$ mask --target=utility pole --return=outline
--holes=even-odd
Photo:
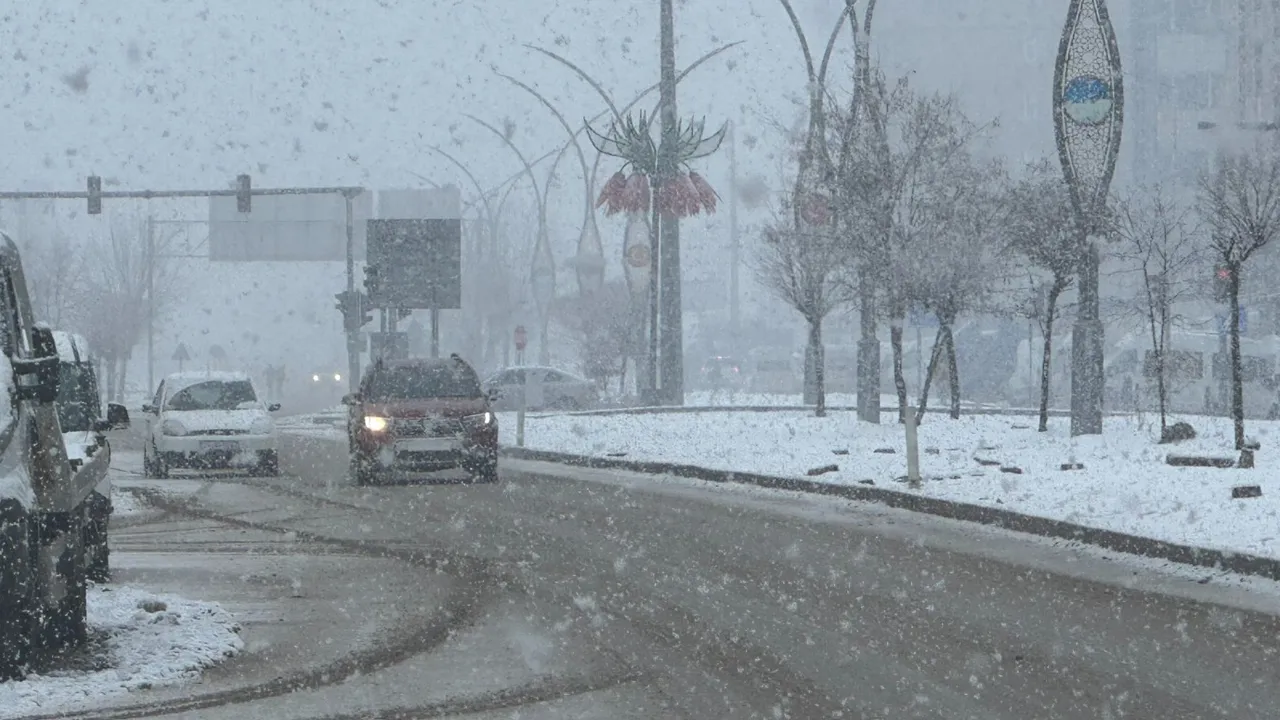
[[[355,261],[353,199],[357,191],[347,189],[342,192],[345,202],[345,220],[346,246],[345,251],[346,289],[349,297],[355,297]],[[360,332],[358,328],[347,328],[348,373],[347,377],[350,391],[355,392],[359,389],[360,375]]]
[[[145,267],[148,322],[147,329],[147,361],[148,391],[152,391],[155,387],[154,376],[154,354],[155,306],[154,270],[156,252],[155,243],[155,225],[154,216],[149,214],[147,219],[145,252],[146,256],[146,263]]]
[[[661,214],[659,234],[660,316],[659,342],[660,346],[660,395],[665,405],[683,405],[683,336],[681,284],[679,218],[673,211]],[[658,175],[661,182],[666,182],[677,176],[676,155],[679,144],[676,99],[676,78],[673,0],[660,0],[660,116],[661,140],[659,148]]]
[[[730,242],[730,315],[731,349],[733,355],[740,360],[741,346],[739,270],[740,258],[740,239],[738,223],[738,172],[736,159],[737,135],[737,121],[732,121],[729,127],[729,151],[730,174],[729,207]]]

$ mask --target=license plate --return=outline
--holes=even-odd
[[[234,453],[239,452],[239,447],[236,442],[226,441],[201,441],[200,446],[201,450],[205,452],[211,452],[218,451]]]
[[[417,438],[398,441],[395,448],[400,451],[419,452],[446,451],[454,450],[460,448],[460,442],[453,438]]]

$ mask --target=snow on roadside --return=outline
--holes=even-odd
[[[142,515],[151,509],[133,493],[114,486],[111,497],[112,515],[121,517]]]
[[[105,669],[86,671],[56,671],[43,675],[29,675],[25,680],[0,683],[0,718],[15,718],[34,713],[64,712],[100,706],[104,699],[154,687],[183,683],[197,678],[201,671],[239,653],[244,648],[235,619],[219,605],[127,587],[96,586],[89,589],[88,612],[91,638],[102,638],[102,645],[94,649]]]
[[[842,412],[820,419],[803,412],[729,412],[602,416],[529,416],[526,425],[526,447],[593,456],[624,454],[629,460],[661,460],[712,468],[785,476],[804,476],[809,469],[834,463],[840,470],[810,479],[838,484],[873,483],[879,487],[999,508],[1173,542],[1280,558],[1280,454],[1270,446],[1280,439],[1280,423],[1249,422],[1248,431],[1263,442],[1255,470],[1169,467],[1164,458],[1171,452],[1233,456],[1230,422],[1219,418],[1191,418],[1201,437],[1178,446],[1160,446],[1153,441],[1159,430],[1134,418],[1108,418],[1104,435],[1071,439],[1066,419],[1052,419],[1049,433],[1036,433],[1034,417],[966,416],[956,421],[932,413],[920,428],[921,470],[927,481],[919,491],[894,480],[905,474],[903,429],[889,415],[881,425],[858,424],[852,413]],[[1262,498],[1232,500],[1232,485],[1261,484]],[[504,445],[514,444],[514,417],[504,413],[500,420],[500,438]],[[1061,465],[1082,462],[1084,470],[1062,471]],[[1019,468],[1021,473],[1002,472],[1001,466]]]

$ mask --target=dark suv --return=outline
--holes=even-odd
[[[425,472],[457,468],[467,471],[474,479],[490,482],[497,481],[498,427],[488,399],[473,368],[456,354],[444,359],[413,358],[376,361],[363,375],[358,392],[345,396],[342,402],[348,406],[348,430],[352,481],[359,485],[375,484],[396,471]]]

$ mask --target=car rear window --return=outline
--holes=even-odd
[[[240,404],[257,400],[251,383],[247,381],[224,381],[214,380],[201,382],[191,385],[172,395],[167,403],[168,409],[180,411],[219,410],[236,410]]]
[[[446,365],[403,366],[376,371],[370,378],[367,394],[370,399],[379,400],[402,398],[407,399],[421,399],[443,397],[478,397],[482,394],[478,377],[469,366],[459,365]]]

